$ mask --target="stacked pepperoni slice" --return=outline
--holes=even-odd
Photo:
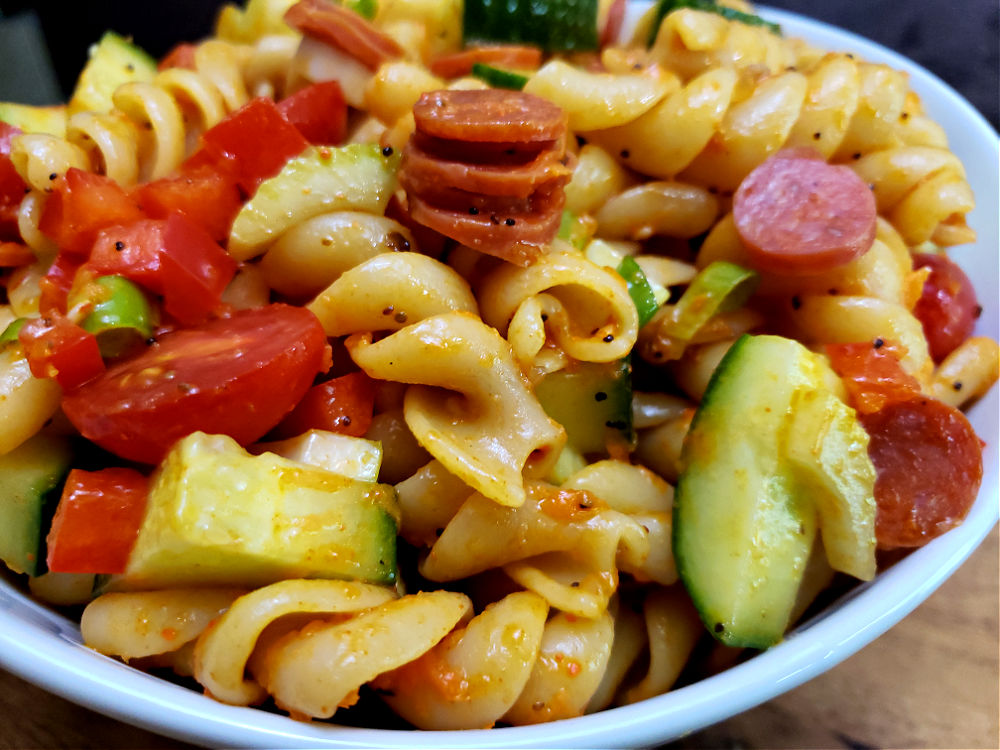
[[[394,40],[377,29],[368,21],[357,13],[327,0],[302,0],[290,8],[284,16],[286,23],[306,35],[343,51],[371,70],[377,70],[382,63],[401,57],[404,52]]]
[[[474,249],[522,265],[530,265],[558,232],[565,198],[563,188],[570,175],[565,147],[567,117],[559,107],[541,98],[520,92],[503,90],[443,90],[423,94],[413,109],[416,131],[404,150],[399,178],[407,196],[408,210],[413,220]]]

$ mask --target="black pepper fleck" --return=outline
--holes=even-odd
[[[49,174],[49,180],[52,181],[58,178],[58,173],[54,172]]]
[[[859,152],[855,152],[852,156],[853,160],[858,160],[861,158],[862,154]]]
[[[120,241],[116,241],[114,246],[116,251],[120,252],[124,250],[125,247],[124,242]]]
[[[628,149],[625,149],[621,150],[620,155],[622,159],[628,159],[630,156],[630,152]]]
[[[959,391],[963,388],[963,383],[960,381],[955,381],[952,385],[952,386],[955,391]]]
[[[576,588],[580,586],[581,585],[579,581],[574,581],[570,583],[571,587]]]
[[[400,311],[395,314],[394,318],[396,322],[401,323],[405,323],[408,317],[405,311]]]
[[[388,157],[392,155],[393,153],[393,149],[391,146],[387,146],[382,149],[382,152],[383,156]]]
[[[800,309],[802,304],[801,299],[797,296],[793,296],[791,300],[791,305],[794,310]]]
[[[608,394],[602,391],[598,391],[594,397],[596,401],[601,402],[608,398]]]
[[[980,305],[977,304],[974,309],[974,317],[978,319],[979,318],[980,318],[983,312],[984,308]]]
[[[478,207],[473,206],[469,207],[468,212],[471,215],[478,215],[479,211]]]
[[[508,226],[513,226],[516,224],[516,220],[512,218],[507,218],[504,223]]]
[[[614,341],[614,336],[611,334],[607,334],[603,339],[604,343],[610,343]]]
[[[815,132],[813,135],[813,139],[816,140],[821,140],[821,132]]]
[[[153,336],[149,336],[145,341],[146,345],[149,346],[155,345],[157,343],[157,339]]]
[[[720,633],[724,632],[724,625],[721,623],[716,623],[713,628],[715,633]]]
[[[885,345],[885,341],[881,338],[876,338],[873,343],[873,347],[876,349],[880,349],[881,348]]]
[[[383,309],[382,314],[385,315],[389,315],[393,314],[394,310],[394,306],[390,305]]]

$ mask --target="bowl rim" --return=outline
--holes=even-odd
[[[860,650],[916,608],[948,578],[976,548],[1000,519],[998,496],[998,390],[996,386],[968,412],[979,434],[990,441],[984,451],[984,476],[980,494],[964,524],[914,552],[870,582],[855,587],[811,619],[790,632],[782,643],[718,674],[645,701],[573,719],[533,726],[450,732],[353,728],[325,723],[306,724],[257,709],[224,705],[196,692],[132,668],[81,645],[77,624],[37,603],[4,580],[0,580],[0,667],[80,705],[175,739],[208,746],[278,747],[454,747],[635,746],[670,740],[728,718],[802,684]],[[905,57],[859,35],[794,13],[760,6],[762,15],[781,24],[790,36],[801,36],[823,49],[849,51],[908,72],[931,117],[946,128],[952,149],[967,167],[979,207],[969,217],[978,234],[976,258],[957,257],[973,279],[985,308],[976,333],[997,338],[997,220],[986,213],[998,205],[998,140],[996,131],[967,101],[936,76]],[[649,4],[636,1],[628,9],[632,21]]]

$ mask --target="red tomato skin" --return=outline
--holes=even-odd
[[[315,385],[309,389],[298,404],[275,429],[279,437],[290,437],[302,434],[312,429],[318,429],[356,437],[363,437],[371,426],[375,394],[374,381],[362,372],[355,372]]]
[[[909,400],[920,395],[920,384],[915,378],[904,371],[891,345],[880,340],[876,342],[867,342],[826,345],[826,351],[834,370],[842,379],[849,394],[854,408],[861,414],[874,413],[892,404]]]
[[[236,272],[237,263],[206,231],[180,214],[173,214],[166,221],[163,232],[164,250],[161,256],[161,281],[166,312],[185,325],[192,325],[203,322],[219,306],[222,294]]]
[[[125,572],[129,556],[144,517],[148,493],[149,479],[139,472],[129,468],[108,468],[93,472],[74,469],[69,472],[47,539],[47,564],[50,571],[68,573],[116,574]]]
[[[164,253],[164,233],[165,221],[157,219],[144,219],[125,225],[117,225],[101,229],[92,247],[91,256],[83,267],[95,276],[108,275],[121,275],[157,294],[163,294],[161,260]]]
[[[28,320],[19,331],[18,338],[23,347],[32,374],[37,378],[54,378],[65,391],[74,388],[100,375],[105,368],[95,335],[72,323],[60,315],[51,315]]]
[[[309,145],[299,130],[284,117],[272,100],[262,97],[254,99],[201,135],[204,149],[218,158],[233,159],[238,168],[237,180],[241,188],[249,194],[253,193],[262,181],[277,174],[290,159],[298,155]]]
[[[88,254],[99,231],[112,225],[125,224],[141,219],[143,215],[137,203],[115,182],[109,178],[71,167],[65,175],[54,181],[53,191],[46,202],[39,224],[40,230],[57,243],[61,251],[82,256]]]
[[[28,188],[14,167],[10,157],[11,139],[22,132],[19,129],[0,120],[0,240],[8,240],[12,241],[20,239],[17,223],[17,215],[19,206]]]
[[[205,229],[214,240],[221,242],[227,238],[233,221],[242,204],[242,198],[235,180],[212,164],[196,164],[182,168],[180,174],[146,183],[137,190],[135,196],[144,213],[151,218],[165,219],[174,214],[182,214]]]
[[[159,62],[157,66],[158,70],[162,71],[174,67],[192,70],[196,70],[195,61],[195,52],[197,48],[195,44],[189,43],[179,43],[168,52]]]
[[[914,269],[929,267],[931,272],[924,284],[922,294],[913,311],[915,316],[921,321],[931,354],[935,362],[940,362],[972,335],[979,306],[974,287],[962,269],[944,254],[913,254]]]
[[[199,326],[167,333],[142,353],[117,361],[104,375],[63,396],[63,411],[84,437],[123,458],[147,464],[157,464],[175,441],[195,431],[229,435],[244,446],[257,440],[280,422],[311,386],[316,375],[330,368],[330,348],[318,319],[307,309],[274,303],[266,307],[234,312],[230,317],[212,320]]]
[[[875,487],[877,546],[883,549],[921,546],[961,523],[974,503],[982,478],[982,445],[963,413],[935,399],[921,397],[891,404],[873,414],[861,415],[860,419],[870,438],[868,451],[877,472]]]
[[[34,253],[25,245],[18,242],[8,241],[0,241],[0,268],[13,268],[31,263],[36,260]]]
[[[66,314],[67,308],[67,297],[72,286],[77,272],[83,264],[83,257],[60,251],[44,276],[39,282],[40,291],[39,308],[43,315],[54,312]]]
[[[338,81],[326,81],[313,84],[280,101],[277,105],[278,109],[302,134],[313,145],[338,145],[345,139],[347,128],[347,107]]]

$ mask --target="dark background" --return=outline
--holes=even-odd
[[[997,128],[1000,97],[1000,57],[1000,3],[993,0],[772,0],[764,4],[797,12],[851,30],[904,54],[932,71],[964,95]],[[109,28],[132,37],[142,47],[158,58],[179,40],[193,40],[210,32],[216,10],[222,3],[215,0],[111,0],[91,2],[0,0],[0,15],[17,16],[26,9],[38,8],[41,29],[48,40],[59,83],[53,89],[51,75],[26,62],[21,48],[31,46],[39,27],[21,14],[16,20],[16,32],[0,35],[0,99],[14,99],[34,103],[51,103],[67,96],[85,60],[87,47]],[[17,80],[29,82],[27,88],[5,89],[5,79],[16,78],[10,74],[20,66],[29,68]]]

